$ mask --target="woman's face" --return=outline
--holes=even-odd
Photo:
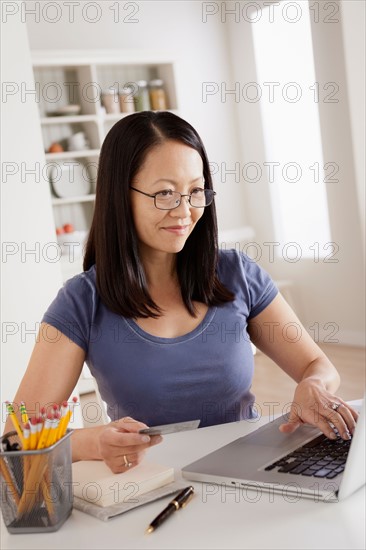
[[[161,210],[155,207],[154,199],[130,189],[133,218],[140,244],[140,252],[144,255],[156,251],[171,253],[176,253],[182,250],[188,237],[203,214],[205,208],[197,208],[191,207],[188,201],[188,197],[183,197],[179,206],[172,210]],[[134,188],[150,195],[160,192],[176,191],[184,195],[188,195],[193,191],[204,188],[203,173],[203,162],[198,152],[192,148],[176,141],[170,140],[154,148],[147,154],[144,164],[131,183]]]

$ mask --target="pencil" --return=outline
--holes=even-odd
[[[30,423],[28,422],[24,425],[23,436],[23,450],[29,450],[30,444]]]
[[[18,509],[18,518],[23,516],[26,513],[32,509],[38,495],[40,487],[39,480],[42,479],[48,465],[47,457],[39,455],[32,458],[32,462],[30,466],[19,504]]]
[[[38,429],[37,425],[38,423],[37,419],[34,417],[30,419],[30,442],[29,449],[31,450],[35,450],[37,446],[37,433]]]
[[[61,414],[58,410],[54,415],[54,423],[52,427],[50,432],[49,439],[47,442],[47,446],[50,446],[54,444],[57,440],[58,430],[60,419]]]
[[[39,442],[40,439],[44,424],[43,419],[40,415],[38,418],[37,416],[37,447]]]
[[[29,419],[28,416],[26,408],[25,403],[22,401],[20,405],[20,410],[22,423],[25,424],[27,423]]]
[[[68,424],[73,413],[74,409],[77,404],[78,400],[78,399],[76,396],[72,398],[72,402],[70,405],[68,413],[66,415],[66,420],[64,421],[64,425],[62,429],[61,437],[63,437],[65,435],[68,425]]]
[[[52,425],[53,419],[51,412],[47,417],[43,425],[42,431],[40,437],[40,438],[37,444],[37,449],[43,449],[46,445],[47,439],[48,441],[48,435],[50,431]]]
[[[19,494],[16,488],[12,478],[6,465],[3,457],[0,457],[0,471],[13,497],[18,507],[20,500]]]
[[[23,486],[26,486],[28,474],[31,466],[31,462],[30,457],[25,455],[24,453],[23,460]],[[27,422],[24,427],[23,436],[23,450],[29,450],[30,448],[30,424],[31,423]]]
[[[64,425],[66,421],[66,417],[68,413],[69,409],[69,406],[67,401],[63,401],[61,407],[61,417],[58,429],[57,438],[57,440],[61,438],[62,436]]]
[[[43,420],[45,420],[47,417],[46,407],[43,407],[40,409],[40,413]]]
[[[6,401],[6,405],[7,411],[12,421],[12,422],[22,444],[23,446],[23,435],[22,430],[19,424],[19,422],[17,418],[12,404],[8,401]]]

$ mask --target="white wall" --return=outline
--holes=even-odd
[[[316,78],[320,83],[335,82],[339,84],[339,104],[319,103],[320,119],[324,159],[335,161],[340,166],[340,180],[338,184],[326,184],[331,228],[331,239],[340,247],[336,257],[337,263],[316,262],[312,259],[302,259],[295,264],[283,257],[270,258],[269,247],[262,244],[274,242],[274,225],[270,202],[269,184],[264,176],[258,183],[243,183],[248,209],[248,221],[256,230],[256,242],[262,255],[260,261],[276,279],[293,281],[293,298],[299,317],[312,335],[319,334],[319,340],[334,341],[344,344],[365,345],[364,281],[362,235],[359,204],[360,196],[356,182],[350,118],[350,101],[361,93],[357,88],[359,79],[364,78],[365,72],[360,55],[355,56],[356,45],[362,40],[363,23],[352,27],[354,20],[361,17],[363,9],[359,10],[354,6],[353,16],[342,22],[348,33],[355,32],[360,37],[354,40],[354,48],[351,53],[343,50],[341,17],[338,12],[339,23],[331,24],[325,21],[327,13],[321,13],[318,22],[312,24],[313,44],[315,59]],[[260,19],[257,23],[248,23],[242,17],[236,21],[231,17],[226,27],[233,67],[233,80],[241,83],[256,82],[265,88],[258,80],[255,63],[252,36],[254,25],[261,25]],[[265,161],[277,159],[266,159],[259,102],[255,103],[241,100],[238,106],[238,116],[241,149],[239,157],[242,163],[255,162],[262,166]],[[345,67],[352,65],[353,78],[347,82]],[[357,144],[355,149],[360,159],[361,166],[365,151]],[[347,96],[347,86],[352,92]],[[278,7],[276,17],[281,13]],[[363,124],[358,122],[357,129]],[[353,109],[357,111],[357,104]]]
[[[10,19],[2,28],[2,54],[2,79],[8,90],[12,89],[15,94],[2,97],[2,167],[3,173],[1,191],[2,283],[1,306],[2,336],[1,361],[1,402],[12,400],[27,366],[37,336],[40,319],[62,284],[60,263],[47,261],[52,258],[50,249],[46,248],[48,243],[55,241],[54,226],[48,182],[31,174],[25,175],[25,169],[34,169],[37,162],[40,168],[45,164],[38,115],[38,108],[32,96],[22,101],[21,90],[34,89],[26,25],[15,19]],[[5,169],[15,171],[13,176],[5,176]],[[6,416],[3,408],[1,418],[2,425]]]
[[[35,22],[35,16],[26,16],[31,49],[92,49],[120,49],[154,51],[166,51],[176,62],[177,71],[176,75],[179,107],[180,115],[192,124],[200,134],[204,142],[211,162],[233,164],[239,155],[235,107],[231,104],[217,102],[202,102],[202,86],[204,82],[230,81],[230,70],[227,54],[226,38],[219,19],[212,25],[203,24],[201,2],[137,2],[138,12],[129,17],[131,10],[121,10],[119,23],[114,22],[115,13],[111,8],[117,3],[108,1],[99,2],[100,10],[100,20],[94,24],[87,21],[95,16],[92,10],[83,12],[83,7],[89,3],[81,1],[79,7],[75,9],[75,19],[73,23],[69,23],[69,13],[63,5],[60,21],[48,24],[41,12],[39,22]],[[237,196],[234,201],[229,194],[225,194],[217,179],[217,204],[221,229],[228,229],[245,224],[245,204],[241,190],[237,189]],[[137,23],[131,23],[128,19],[136,19]],[[54,17],[50,10],[49,17]]]
[[[358,201],[359,210],[362,228],[363,244],[363,254],[365,254],[365,206],[366,202],[365,193],[365,152],[366,148],[365,135],[366,131],[365,126],[365,105],[366,99],[365,86],[366,46],[365,39],[366,31],[365,33],[366,6],[365,2],[357,0],[341,0],[341,10],[344,46],[348,90],[351,121],[352,141],[356,181],[357,185]]]
[[[25,14],[32,49],[149,49],[166,50],[176,59],[180,114],[196,127],[204,139],[211,161],[233,168],[235,161],[243,165],[248,161],[265,161],[258,104],[236,103],[232,95],[222,99],[219,94],[209,97],[207,102],[202,102],[202,86],[206,81],[229,87],[237,81],[244,83],[256,80],[250,25],[233,22],[233,16],[228,15],[224,23],[220,12],[202,22],[203,2],[136,2],[139,11],[131,16],[137,23],[128,22],[128,11],[121,11],[118,24],[113,21],[114,14],[111,9],[117,3],[105,1],[98,4],[101,11],[99,21],[91,24],[90,19],[96,15],[88,11],[89,21],[82,17],[82,10],[88,2],[81,2],[76,8],[72,23],[64,3],[60,3],[59,22],[50,23],[42,12],[37,22],[33,14]],[[342,249],[339,266],[317,266],[308,262],[293,264],[286,262],[269,263],[264,257],[261,262],[276,279],[288,278],[294,281],[297,310],[307,329],[315,322],[322,326],[333,322],[339,327],[336,338],[343,344],[362,344],[364,339],[363,276],[361,256],[362,236],[360,221],[360,201],[363,191],[361,126],[359,121],[360,79],[365,75],[358,48],[362,40],[363,27],[361,2],[354,1],[352,9],[348,0],[344,19],[338,26],[318,24],[315,29],[317,76],[324,81],[336,79],[350,93],[344,95],[345,102],[335,116],[323,111],[322,123],[327,132],[323,137],[327,150],[327,157],[341,162],[344,169],[343,183],[333,196],[331,218],[332,232]],[[219,183],[220,173],[217,182],[219,220],[222,230],[249,223],[254,226],[258,242],[273,241],[273,227],[269,198],[269,190],[266,184],[245,185],[236,183],[233,176],[227,175],[227,184]],[[352,127],[350,130],[349,99],[351,100]],[[341,24],[345,39],[344,51],[340,32]],[[221,3],[212,3],[219,11]],[[324,330],[319,339],[330,333]],[[49,18],[55,17],[50,10]],[[351,138],[355,147],[352,151]]]

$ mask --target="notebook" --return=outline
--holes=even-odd
[[[352,438],[349,442],[339,439],[332,441],[328,439],[316,428],[306,424],[302,425],[293,434],[286,434],[279,431],[279,425],[287,421],[287,417],[283,415],[253,432],[230,443],[186,466],[182,470],[183,477],[189,480],[229,485],[271,492],[332,502],[344,499],[366,483],[365,457],[365,399]]]
[[[101,507],[111,506],[118,503],[132,503],[137,502],[139,497],[149,492],[164,486],[174,481],[174,468],[163,465],[145,461],[129,470],[122,473],[114,474],[103,461],[80,461],[72,464],[72,473],[74,496],[83,500]]]

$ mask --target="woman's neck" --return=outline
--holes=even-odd
[[[154,253],[142,254],[142,261],[146,276],[147,282],[150,288],[160,288],[167,284],[169,286],[177,283],[176,262],[177,258],[176,254],[154,251]]]

